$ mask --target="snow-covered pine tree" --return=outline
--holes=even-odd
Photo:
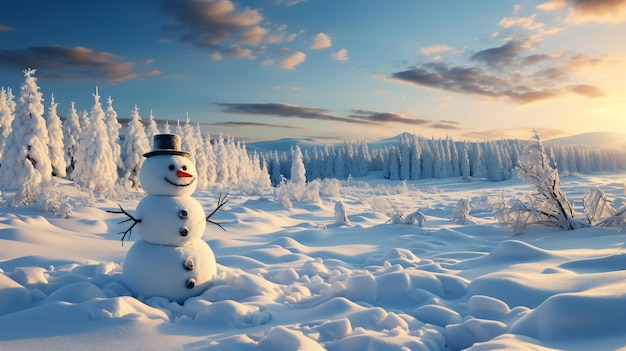
[[[74,169],[75,163],[75,156],[79,143],[81,134],[82,134],[80,125],[79,116],[75,108],[74,102],[72,100],[70,109],[63,125],[64,149],[64,156],[67,168],[66,169],[66,174],[70,176]]]
[[[465,181],[470,181],[470,165],[468,151],[467,147],[467,143],[463,143],[460,147],[459,156],[460,168],[460,172],[461,178]]]
[[[229,171],[228,163],[230,159],[226,148],[224,144],[224,139],[221,133],[220,133],[214,145],[215,149],[216,159],[216,182],[220,184],[227,184],[230,178]]]
[[[410,154],[410,169],[411,167],[410,174],[410,179],[416,180],[421,178],[421,148],[418,142],[418,139],[414,134],[411,141]]]
[[[210,134],[207,130],[203,139],[203,143],[206,157],[207,161],[207,181],[209,185],[215,184],[217,175],[216,172],[216,158],[211,140]]]
[[[108,190],[112,188],[118,178],[117,167],[109,141],[107,127],[104,122],[104,112],[101,106],[100,99],[97,88],[94,96],[94,104],[91,110],[90,122],[82,132],[80,144],[76,151],[75,164],[75,168],[72,174],[72,178],[77,184],[92,190]]]
[[[490,142],[485,145],[484,153],[485,167],[487,179],[491,181],[499,181],[503,180],[502,175],[503,166],[500,151],[495,142]]]
[[[44,110],[42,94],[34,76],[36,70],[27,68],[24,72],[25,79],[21,86],[19,99],[16,105],[14,118],[11,124],[11,131],[7,138],[3,152],[3,157],[0,167],[0,181],[3,189],[16,189],[29,183],[34,185],[51,179],[52,171],[51,161],[48,155],[48,146],[49,139],[45,120],[43,116]]]
[[[89,119],[88,112],[85,110],[78,112],[78,116],[80,128],[81,131],[85,131],[89,125],[90,121]]]
[[[269,172],[267,168],[267,162],[263,162],[260,158],[256,151],[253,155],[253,161],[255,165],[258,165],[258,170],[254,173],[256,174],[255,179],[255,184],[257,185],[257,189],[262,189],[271,187],[271,182]]]
[[[238,184],[239,180],[239,173],[240,169],[238,169],[239,165],[238,158],[239,160],[239,149],[236,145],[235,141],[233,137],[229,135],[226,139],[224,145],[227,152],[228,160],[226,163],[228,170],[229,179],[228,177],[228,183],[233,184]]]
[[[51,159],[52,173],[53,176],[62,177],[66,177],[66,164],[64,156],[64,149],[62,123],[61,120],[57,113],[58,103],[55,102],[53,94],[51,97],[51,102],[49,107],[46,121],[49,140],[48,146],[50,161]]]
[[[169,123],[166,119],[164,126],[164,128],[163,133],[166,134],[170,134],[171,132],[170,125],[169,127]]]
[[[141,187],[139,180],[139,172],[144,160],[143,154],[150,151],[149,143],[140,116],[138,107],[135,105],[131,113],[131,118],[128,124],[127,132],[122,151],[123,163],[122,172],[123,170],[123,179],[129,181],[131,188],[140,189]]]
[[[149,144],[149,148],[151,149],[153,148],[154,138],[155,135],[160,134],[157,123],[153,114],[152,109],[150,112],[148,125],[146,127],[146,134]]]
[[[394,180],[399,180],[400,178],[400,155],[399,151],[397,147],[392,147],[390,148],[389,159],[389,179]]]
[[[5,145],[7,138],[11,131],[11,124],[13,120],[15,106],[12,100],[13,98],[9,88],[8,90],[2,87],[0,91],[0,163],[2,159],[2,151]]]
[[[195,150],[193,150],[195,157],[195,162],[197,171],[198,187],[200,190],[204,190],[209,186],[208,171],[209,163],[207,154],[204,145],[205,145],[199,123],[197,123],[193,131],[194,139],[196,141],[195,146]]]
[[[291,176],[290,181],[295,184],[302,184],[306,183],[306,171],[303,162],[303,158],[302,153],[300,148],[297,144],[294,149],[292,147],[291,152],[292,156],[291,157],[292,160],[291,165]]]
[[[422,143],[420,144],[422,150],[421,169],[421,174],[422,178],[432,178],[433,176],[434,165],[433,160],[433,154],[432,149],[427,140],[421,139]]]
[[[410,154],[410,138],[407,133],[403,133],[400,140],[399,144],[400,166],[400,180],[411,180],[411,170],[410,163],[411,159]]]
[[[107,106],[106,110],[104,114],[104,121],[107,129],[107,133],[110,147],[112,152],[112,156],[116,164],[118,170],[118,174],[122,176],[124,165],[121,155],[120,136],[121,123],[120,125],[117,117],[117,113],[113,107],[113,99],[109,96],[107,99]]]

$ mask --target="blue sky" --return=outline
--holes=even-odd
[[[151,111],[157,119],[199,122],[210,132],[229,134],[250,141],[291,137],[311,137],[327,143],[344,139],[375,140],[406,132],[427,136],[477,140],[514,137],[529,139],[533,127],[545,138],[595,131],[626,131],[626,46],[622,44],[626,31],[626,0],[448,1],[298,0],[234,1],[228,0],[42,1],[24,0],[0,2],[0,85],[11,88],[18,96],[24,68],[34,68],[47,106],[53,93],[63,116],[73,100],[79,110],[89,110],[93,104],[92,93],[97,85],[103,102],[110,95],[120,118],[128,117],[135,104],[146,119]]]

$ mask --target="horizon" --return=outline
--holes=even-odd
[[[572,0],[506,1],[488,5],[475,1],[455,1],[452,5],[404,0],[392,3],[345,1],[336,5],[304,0],[275,0],[261,5],[250,1],[203,0],[88,3],[73,0],[60,4],[29,0],[0,4],[0,69],[3,73],[0,86],[11,88],[18,98],[24,69],[33,67],[47,109],[53,93],[61,116],[66,114],[73,100],[78,110],[89,110],[94,103],[92,94],[98,86],[103,100],[110,96],[120,119],[129,117],[133,106],[137,105],[144,120],[153,112],[155,119],[199,123],[213,135],[222,133],[250,142],[295,138],[335,144],[347,138],[373,142],[406,132],[427,137],[451,137],[457,140],[530,139],[534,127],[545,140],[592,132],[626,132],[626,120],[621,118],[626,110],[625,88],[619,83],[626,78],[626,50],[619,41],[626,28],[626,1],[581,2]]]

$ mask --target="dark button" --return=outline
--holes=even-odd
[[[186,270],[190,271],[194,269],[194,262],[190,259],[186,259],[188,260],[185,260],[183,265],[185,269]]]
[[[179,211],[179,218],[182,219],[187,219],[189,214],[188,215],[188,211],[183,209]]]
[[[196,280],[193,278],[189,278],[186,283],[186,287],[189,289],[190,289],[194,288],[196,284]]]
[[[189,231],[187,227],[182,227],[184,228],[181,228],[179,232],[181,236],[187,236],[189,233]]]

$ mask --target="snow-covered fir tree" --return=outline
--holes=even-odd
[[[10,89],[5,89],[3,86],[0,91],[0,162],[2,158],[2,151],[5,145],[7,138],[11,131],[11,124],[13,120],[15,105],[13,101],[13,96]]]
[[[100,98],[97,89],[94,95],[94,104],[91,110],[88,126],[82,131],[81,142],[77,150],[75,160],[75,168],[72,174],[72,178],[77,184],[92,190],[107,190],[112,188],[118,178],[117,168],[117,164],[113,154],[108,136],[107,127],[104,121],[104,112],[101,107]]]
[[[150,151],[149,143],[140,116],[138,107],[135,105],[131,113],[131,120],[128,122],[127,133],[124,141],[122,153],[123,163],[123,179],[127,181],[131,188],[137,189],[141,188],[139,180],[139,172],[144,160],[143,154]]]
[[[215,149],[216,161],[216,183],[223,184],[227,184],[229,179],[230,179],[228,163],[230,161],[228,153],[226,148],[224,144],[224,139],[220,133],[214,145]]]
[[[208,184],[213,185],[216,181],[217,174],[216,171],[216,158],[211,141],[211,137],[209,132],[207,131],[203,139],[203,148],[204,148],[207,161],[207,176],[206,174]]]
[[[306,178],[305,174],[306,172],[304,164],[300,147],[297,144],[292,150],[291,176],[290,181],[296,184],[302,184],[306,183]]]
[[[81,131],[82,131],[86,130],[89,125],[90,122],[88,112],[85,110],[81,110],[83,111],[78,112],[78,115],[79,123]]]
[[[155,135],[160,134],[157,123],[153,114],[152,109],[150,112],[148,125],[146,127],[146,135],[148,139],[149,144],[149,148],[151,149],[153,148],[154,138]]]
[[[208,175],[209,161],[202,133],[199,122],[193,130],[193,137],[195,141],[195,148],[192,152],[194,153],[197,173],[198,184],[198,188],[202,190],[206,189],[210,184]]]
[[[52,167],[48,152],[48,145],[49,139],[45,120],[43,116],[44,110],[42,94],[39,90],[37,80],[34,76],[36,70],[27,68],[24,72],[25,79],[21,86],[19,98],[16,105],[14,118],[11,124],[11,131],[7,138],[2,154],[3,158],[0,164],[0,177],[2,189],[16,189],[20,186],[26,186],[27,183],[34,184],[49,180],[52,175]]]
[[[124,168],[124,164],[121,155],[120,134],[120,130],[122,126],[119,122],[117,117],[117,113],[113,107],[113,99],[109,96],[107,99],[107,106],[106,110],[104,114],[104,121],[107,128],[107,133],[110,147],[112,151],[112,156],[116,164],[119,173],[122,173],[122,169]]]
[[[81,134],[81,130],[79,118],[74,102],[72,100],[70,109],[63,124],[64,156],[67,168],[66,167],[66,172],[70,177],[75,165],[75,156],[79,143]]]
[[[55,102],[54,95],[52,95],[50,105],[48,109],[47,118],[46,118],[49,141],[48,145],[49,155],[51,162],[53,176],[62,177],[66,177],[66,164],[64,154],[64,149],[62,123],[57,111],[58,103]]]

